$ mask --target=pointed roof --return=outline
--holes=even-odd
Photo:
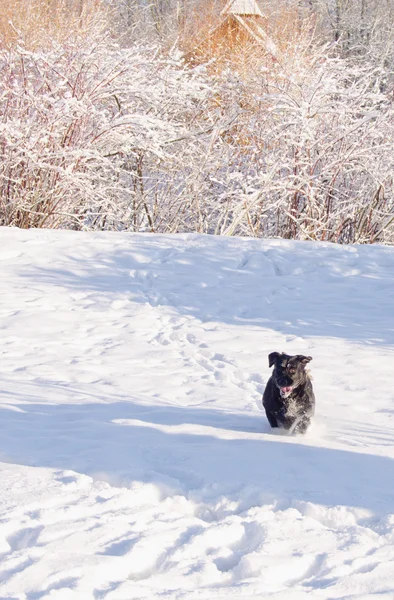
[[[221,12],[222,15],[228,15],[230,14],[246,16],[257,16],[264,17],[256,1],[254,0],[229,0]]]
[[[275,60],[279,60],[279,50],[264,29],[260,24],[264,22],[266,18],[257,4],[256,0],[228,0],[220,14],[222,17],[221,22],[217,24],[208,32],[207,37],[211,36],[225,23],[230,20],[239,24],[244,31],[246,31],[250,39],[254,40],[257,44],[264,48],[266,52],[272,56]],[[204,41],[202,39],[195,49],[197,50],[203,45]]]
[[[278,49],[275,44],[267,34],[264,29],[259,26],[257,22],[252,19],[249,19],[249,16],[241,16],[236,14],[234,17],[244,28],[255,41],[264,47],[267,52],[271,54],[274,58],[278,59]]]

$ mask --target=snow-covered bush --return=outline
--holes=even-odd
[[[0,46],[0,224],[24,227],[49,227],[166,232],[194,232],[228,235],[266,236],[366,243],[377,242],[394,243],[393,155],[394,113],[391,92],[381,88],[382,72],[373,66],[356,64],[334,56],[331,51],[313,43],[307,26],[303,35],[280,47],[275,60],[254,60],[223,70],[187,65],[175,50],[165,53],[154,47],[116,45],[112,38],[95,32],[55,42],[41,50],[28,49],[25,45]]]
[[[1,224],[29,227],[115,228],[156,230],[156,223],[170,218],[171,214],[164,214],[177,200],[186,184],[178,175],[180,158],[182,170],[190,145],[192,122],[200,112],[200,104],[207,92],[192,72],[185,72],[176,60],[162,59],[155,50],[119,49],[107,39],[87,40],[83,47],[70,44],[54,45],[50,51],[37,53],[18,47],[0,52],[0,194]]]
[[[243,82],[227,72],[223,82],[226,115],[236,115],[222,137],[226,142],[231,156],[232,178],[238,177],[244,190],[232,204],[231,220],[222,233],[233,234],[275,236],[299,239],[316,239],[343,242],[394,242],[394,209],[393,186],[394,158],[391,151],[394,141],[394,115],[392,98],[379,90],[380,73],[367,65],[363,67],[329,56],[327,51],[319,50],[297,64],[277,63],[267,72],[256,73],[254,81]]]

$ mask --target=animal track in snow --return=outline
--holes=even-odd
[[[207,332],[202,330],[200,338],[198,331],[191,333],[190,328],[196,329],[201,325],[189,318],[173,316],[169,318],[161,317],[161,326],[150,342],[154,344],[158,344],[175,352],[181,358],[188,369],[189,377],[199,378],[206,381],[211,387],[221,383],[233,385],[240,390],[248,392],[255,401],[263,393],[263,380],[259,373],[249,373],[244,369],[237,365],[236,361],[228,356],[223,352],[211,351],[207,343],[199,340]],[[254,402],[249,405],[254,409]],[[216,326],[213,331],[219,331]],[[205,374],[200,375],[202,369]],[[227,342],[223,341],[224,347]]]

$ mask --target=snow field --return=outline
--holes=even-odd
[[[2,492],[0,496],[0,600],[130,600],[243,598],[392,599],[394,595],[394,398],[392,383],[394,335],[394,249],[388,247],[348,246],[269,240],[228,239],[193,235],[163,236],[0,229],[2,285],[0,291],[0,405],[2,429],[0,448]],[[261,406],[261,395],[269,375],[267,356],[272,350],[309,354],[317,402],[316,420],[307,435],[292,437],[270,431]]]

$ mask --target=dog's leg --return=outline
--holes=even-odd
[[[297,420],[293,417],[284,417],[284,418],[280,420],[280,422],[284,429],[289,431],[292,434],[297,424]]]
[[[273,428],[277,428],[278,427],[278,423],[276,418],[274,414],[266,410],[266,415],[271,427]]]
[[[290,416],[287,414],[285,409],[283,409],[278,412],[277,417],[279,425],[284,428],[284,429],[289,431],[292,432],[292,429],[296,422],[296,420],[294,416]]]
[[[294,433],[296,433],[305,434],[309,426],[311,421],[310,417],[304,415],[301,419],[296,422],[294,429]]]

